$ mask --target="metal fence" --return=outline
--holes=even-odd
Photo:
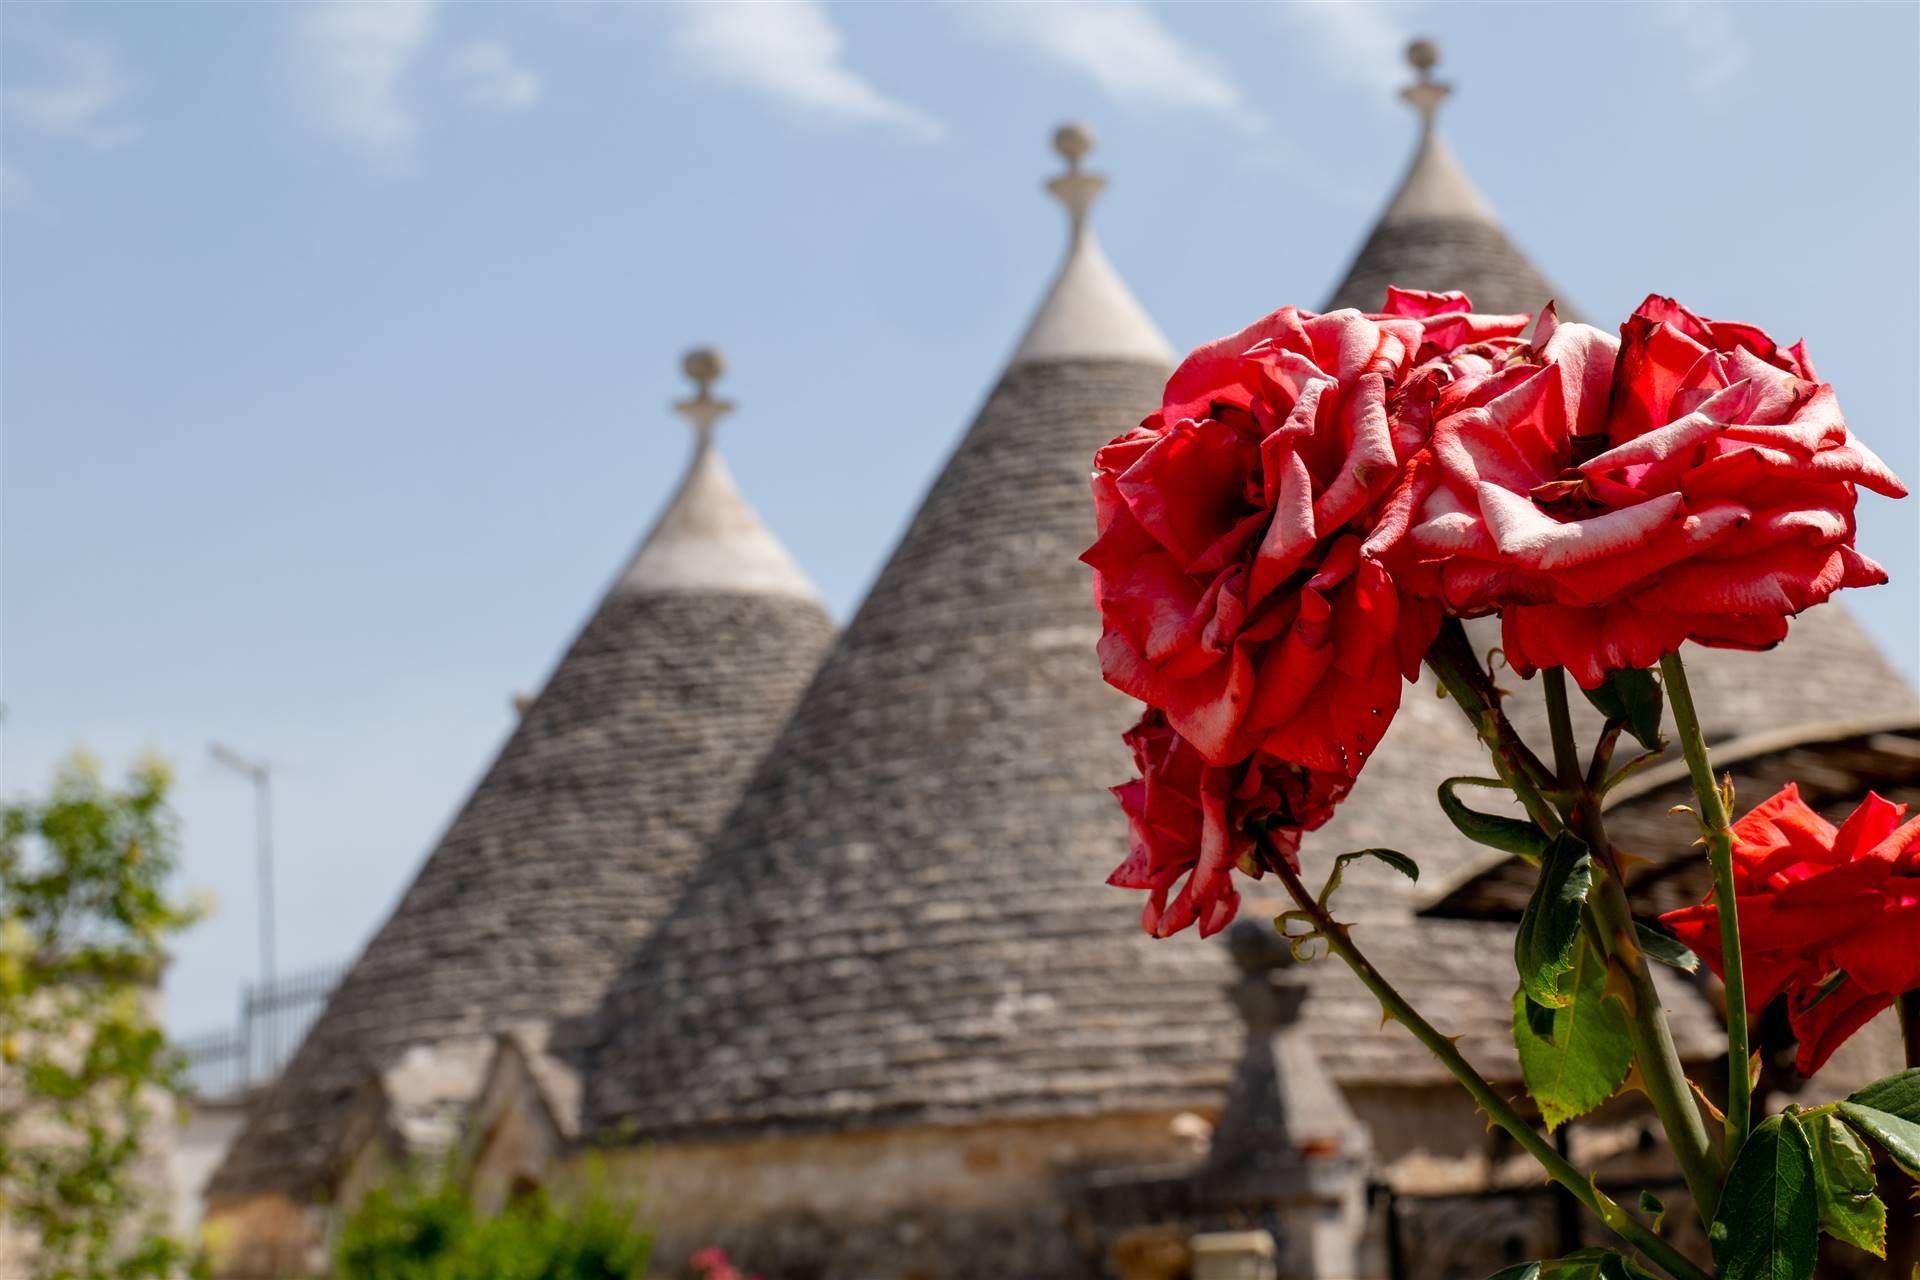
[[[274,1078],[299,1045],[345,972],[345,965],[333,964],[282,976],[270,983],[245,985],[242,990],[238,1025],[181,1041],[189,1087],[195,1096],[213,1099],[237,1096]]]

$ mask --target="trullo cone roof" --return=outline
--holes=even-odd
[[[1229,972],[1218,947],[1154,943],[1139,930],[1139,899],[1102,883],[1125,850],[1124,820],[1106,789],[1130,773],[1120,735],[1138,708],[1102,682],[1094,652],[1099,629],[1088,572],[1076,559],[1094,535],[1087,476],[1093,451],[1157,405],[1172,353],[1083,228],[1097,180],[1077,167],[1090,139],[1070,127],[1056,139],[1072,170],[1052,186],[1075,216],[1070,253],[1035,321],[675,910],[642,946],[589,1031],[585,1130],[655,1138],[1211,1105],[1222,1095],[1240,1038],[1222,991]]]
[[[1537,312],[1545,301],[1558,297],[1552,285],[1511,240],[1490,203],[1466,174],[1438,126],[1435,113],[1451,89],[1429,75],[1438,52],[1428,42],[1417,42],[1410,55],[1421,77],[1401,95],[1419,112],[1422,133],[1408,169],[1330,300],[1328,308],[1351,307],[1372,311],[1381,306],[1388,285],[1437,291],[1455,289],[1468,293],[1479,311],[1494,313]],[[1558,299],[1562,319],[1579,318],[1563,296]]]
[[[257,1103],[210,1189],[216,1199],[273,1191],[315,1195],[332,1174],[352,1096],[368,1079],[406,1059],[420,1069],[478,1061],[494,1032],[583,1012],[598,998],[620,960],[673,902],[703,843],[727,811],[830,643],[833,629],[812,588],[742,497],[711,440],[712,424],[727,406],[705,390],[720,368],[717,353],[702,351],[687,358],[702,391],[679,408],[695,421],[699,443],[680,488],[641,547],[612,585],[396,907],[342,983],[278,1082]]]

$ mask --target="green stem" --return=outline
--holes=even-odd
[[[1629,1031],[1642,1088],[1666,1132],[1703,1222],[1711,1223],[1716,1212],[1723,1174],[1704,1118],[1688,1083],[1661,999],[1638,941],[1631,909],[1618,873],[1617,861],[1608,856],[1586,906],[1606,943],[1608,954],[1622,966],[1631,992]],[[1587,837],[1590,843],[1607,839],[1595,816]]]
[[[1574,741],[1564,670],[1553,667],[1542,672],[1557,769],[1574,801],[1569,810],[1570,823],[1577,826],[1601,872],[1586,904],[1586,916],[1606,955],[1618,963],[1627,980],[1630,995],[1628,1028],[1642,1087],[1666,1133],[1703,1220],[1710,1223],[1716,1210],[1722,1172],[1703,1117],[1687,1081],[1660,997],[1638,939],[1619,863],[1606,832],[1599,802],[1584,782]]]
[[[1904,1042],[1906,1067],[1911,1068],[1920,1068],[1920,990],[1913,990],[1900,995],[1897,1004]]]
[[[1553,784],[1552,776],[1529,750],[1499,707],[1499,695],[1474,652],[1459,621],[1449,618],[1426,656],[1427,664],[1473,726],[1477,735],[1489,750],[1498,776],[1515,794],[1531,819],[1550,835],[1558,834],[1564,824],[1542,791]]]
[[[1707,749],[1681,657],[1677,651],[1663,658],[1661,665],[1666,692],[1699,807],[1699,819],[1705,834],[1720,928],[1729,1046],[1728,1105],[1726,1111],[1727,1161],[1730,1166],[1751,1129],[1751,1092],[1749,1027],[1736,891],[1733,873],[1730,824],[1724,797],[1714,778]]]
[[[1556,776],[1562,789],[1569,792],[1577,792],[1583,786],[1577,749],[1574,739],[1564,669],[1556,666],[1542,670],[1543,687],[1546,697]]]
[[[1483,1112],[1541,1164],[1550,1176],[1607,1225],[1678,1280],[1712,1280],[1704,1271],[1600,1190],[1517,1113],[1506,1099],[1466,1061],[1452,1040],[1423,1019],[1353,943],[1347,926],[1334,920],[1305,887],[1283,857],[1262,857],[1267,867],[1278,876],[1302,914],[1310,919],[1333,953],[1339,956],[1377,999],[1388,1016],[1404,1025],[1470,1093]]]

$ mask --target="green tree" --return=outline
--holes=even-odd
[[[121,788],[107,784],[94,763],[79,754],[58,770],[46,797],[0,805],[0,1225],[29,1242],[31,1274],[41,1280],[154,1280],[190,1270],[190,1251],[165,1233],[165,1204],[153,1202],[143,1163],[153,1160],[152,1126],[171,1122],[180,1065],[155,1021],[150,1000],[164,965],[166,941],[197,914],[168,897],[168,881],[177,861],[177,822],[167,803],[169,773],[158,761],[137,765]]]

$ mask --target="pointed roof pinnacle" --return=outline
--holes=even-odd
[[[1011,359],[1012,364],[1075,359],[1120,359],[1172,364],[1175,353],[1103,253],[1089,224],[1090,209],[1107,184],[1106,177],[1083,170],[1082,163],[1094,145],[1094,133],[1087,125],[1070,121],[1054,131],[1053,148],[1067,161],[1067,171],[1046,183],[1046,188],[1068,211],[1070,230],[1067,258]]]
[[[1432,70],[1439,60],[1440,52],[1437,44],[1429,38],[1421,37],[1411,41],[1406,50],[1406,59],[1419,76],[1415,83],[1401,90],[1400,97],[1414,108],[1421,118],[1424,127],[1431,128],[1438,108],[1452,92],[1452,85],[1433,79]]]
[[[1424,219],[1468,219],[1492,224],[1498,221],[1492,207],[1460,166],[1434,121],[1439,107],[1452,92],[1452,85],[1433,79],[1432,71],[1439,59],[1439,49],[1433,41],[1421,37],[1410,43],[1405,54],[1419,78],[1399,95],[1415,109],[1421,120],[1421,132],[1416,151],[1405,177],[1380,218],[1380,226]]]
[[[724,355],[715,347],[696,347],[683,356],[682,368],[695,385],[695,395],[672,406],[695,427],[698,443],[679,488],[615,586],[619,592],[655,594],[680,591],[785,595],[817,600],[816,589],[741,494],[713,440],[713,428],[735,405],[712,394],[712,386],[725,372]]]
[[[1106,177],[1083,171],[1080,164],[1096,143],[1091,126],[1076,121],[1060,125],[1053,135],[1053,147],[1068,163],[1068,172],[1047,182],[1046,189],[1068,209],[1072,241],[1077,243],[1082,236],[1092,204],[1106,188]]]
[[[715,424],[735,407],[732,402],[711,395],[711,387],[725,372],[724,354],[716,347],[703,346],[690,349],[682,359],[683,372],[695,383],[696,393],[692,398],[675,403],[672,407],[693,424],[702,443],[708,439]]]

